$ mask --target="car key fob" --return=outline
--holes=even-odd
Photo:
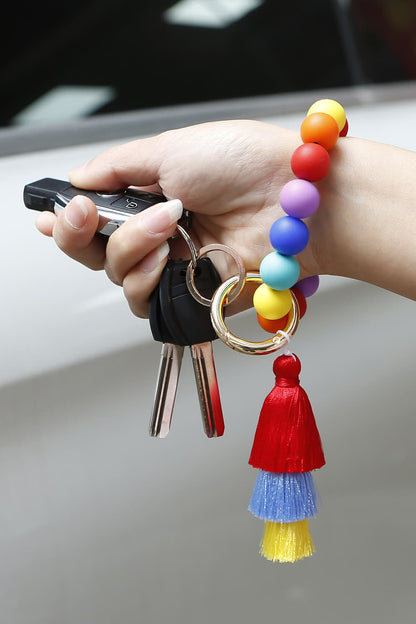
[[[77,195],[83,195],[91,199],[96,205],[99,215],[108,221],[99,231],[108,236],[124,222],[137,213],[155,204],[167,200],[163,195],[131,188],[122,191],[110,193],[80,189],[73,186],[67,181],[50,178],[45,178],[28,184],[24,188],[23,199],[26,207],[32,210],[57,212],[67,205],[71,199]]]

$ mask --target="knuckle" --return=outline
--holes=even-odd
[[[140,285],[135,277],[128,275],[124,278],[122,285],[123,291],[125,296],[128,301],[140,299]]]
[[[106,261],[104,264],[104,269],[107,276],[109,280],[118,286],[122,286],[123,284],[123,278],[119,276],[112,266]]]
[[[130,308],[134,315],[140,318],[148,318],[148,300],[144,297],[138,280],[131,276],[127,276],[123,281],[123,291]]]
[[[55,243],[60,250],[66,253],[70,254],[71,249],[72,247],[65,232],[65,229],[61,227],[61,223],[57,223],[57,225],[54,229],[53,236]]]

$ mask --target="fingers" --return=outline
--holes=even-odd
[[[151,207],[131,218],[123,226],[113,233],[108,242],[105,269],[109,277],[114,283],[123,286],[125,296],[133,313],[140,317],[147,317],[148,300],[159,280],[169,252],[169,244],[165,241],[172,236],[178,220],[182,214],[182,203],[178,200],[172,200]]]
[[[157,183],[159,178],[158,172],[161,159],[159,141],[159,135],[149,138],[137,140],[113,147],[103,152],[86,164],[73,170],[70,174],[70,180],[72,184],[80,188],[107,190],[117,190],[131,185],[142,186],[150,186]]]
[[[36,226],[39,231],[46,236],[52,237],[53,233],[53,228],[56,221],[56,217],[54,213],[47,211],[39,213],[36,220]]]
[[[58,247],[65,253],[72,258],[92,269],[96,270],[104,268],[106,241],[95,236],[99,221],[99,217],[94,202],[83,196],[77,196],[56,216],[52,213],[41,213],[36,220],[36,227],[45,235],[53,237]]]
[[[123,283],[123,291],[132,312],[140,318],[147,318],[149,297],[158,284],[170,250],[168,242],[164,242],[157,248],[152,251],[140,262],[129,271],[124,278]]]
[[[39,231],[48,236],[52,236],[60,249],[72,258],[93,269],[105,269],[108,276],[115,284],[122,286],[129,304],[135,315],[142,317],[147,316],[148,300],[159,280],[169,252],[168,238],[172,236],[183,211],[182,202],[177,199],[155,205],[132,217],[107,239],[95,236],[99,222],[99,215],[93,202],[84,196],[77,196],[56,216],[52,213],[40,213],[36,223]]]
[[[105,269],[109,278],[116,284],[123,286],[124,294],[133,313],[137,316],[144,318],[148,315],[148,305],[149,297],[159,281],[169,253],[169,247],[167,240],[174,233],[178,220],[182,215],[182,202],[177,199],[152,206],[130,219],[111,235],[108,242]]]
[[[107,255],[105,267],[107,274],[113,282],[121,286],[127,273],[139,262],[152,251],[158,247],[171,236],[175,230],[178,220],[182,214],[183,208],[180,200],[173,200],[154,205],[131,218],[109,238],[107,246]]]

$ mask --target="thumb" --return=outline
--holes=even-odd
[[[159,178],[159,168],[162,151],[160,145],[159,136],[152,137],[133,141],[109,148],[87,163],[72,170],[69,176],[71,184],[80,188],[108,191],[123,189],[130,185],[141,186],[150,186],[157,183]]]

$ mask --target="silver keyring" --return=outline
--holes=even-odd
[[[233,249],[225,245],[219,244],[212,244],[204,246],[200,249],[197,255],[197,260],[212,251],[221,251],[231,256],[234,260],[237,266],[238,272],[237,276],[235,276],[236,280],[233,284],[232,288],[230,288],[227,294],[227,301],[224,300],[223,305],[227,305],[236,299],[243,289],[246,279],[245,268],[241,258]],[[188,265],[186,273],[186,281],[188,289],[193,298],[201,304],[208,307],[211,306],[212,299],[209,299],[201,295],[201,294],[196,287],[195,282],[194,270],[196,265],[191,258],[191,261]]]
[[[294,334],[298,326],[300,317],[299,305],[295,296],[291,290],[292,302],[292,307],[289,313],[288,323],[283,332],[279,332],[270,339],[258,342],[253,342],[237,337],[229,331],[225,323],[223,315],[224,304],[229,292],[238,284],[239,276],[233,276],[224,282],[217,290],[212,298],[211,311],[211,322],[218,336],[226,345],[235,350],[245,354],[256,355],[269,354],[283,347],[288,343],[288,339]],[[262,283],[263,281],[259,273],[248,273],[245,281],[250,282]]]
[[[181,226],[177,224],[176,228],[179,232],[185,241],[190,251],[191,259],[190,264],[195,268],[198,257],[198,252],[192,239],[186,230]]]

